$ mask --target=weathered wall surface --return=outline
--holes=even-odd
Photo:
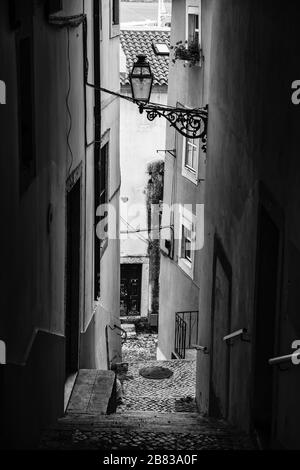
[[[19,192],[18,90],[17,85],[16,32],[10,28],[8,2],[0,2],[0,76],[8,85],[7,105],[0,107],[1,138],[0,143],[2,184],[0,190],[1,210],[5,223],[1,232],[1,294],[0,339],[6,341],[8,365],[2,368],[3,389],[5,410],[1,410],[1,423],[12,422],[7,436],[10,445],[27,447],[35,444],[41,427],[50,423],[63,413],[65,372],[64,368],[66,231],[66,179],[80,164],[82,168],[81,178],[80,299],[80,366],[107,368],[105,325],[117,321],[119,308],[119,241],[110,242],[102,262],[102,306],[95,309],[93,288],[94,254],[93,250],[94,232],[94,151],[94,91],[84,86],[84,38],[82,25],[69,29],[69,38],[66,28],[56,28],[46,23],[45,2],[30,2],[20,2],[24,6],[25,23],[34,3],[33,32],[36,167],[36,176],[22,197]],[[120,182],[118,101],[116,101],[103,110],[103,126],[111,129],[112,138],[109,183],[109,194],[118,214],[118,186]],[[88,27],[87,50],[89,66],[89,81],[93,84],[93,19],[92,2],[74,1],[65,3],[65,9],[60,15],[86,14]],[[103,46],[109,49],[104,56],[102,67],[107,77],[110,73],[110,86],[118,88],[118,37]],[[111,340],[111,356],[120,353],[119,337],[115,335]],[[66,104],[67,96],[72,120],[71,128]],[[72,157],[67,145],[67,135],[70,129],[69,144],[72,150]],[[34,420],[28,417],[37,409]],[[116,77],[115,84],[111,82],[114,73]],[[39,328],[43,333],[33,334]],[[49,207],[53,215],[49,219]],[[86,143],[92,144],[86,149]]]
[[[174,260],[161,256],[160,289],[159,354],[169,359],[174,348],[175,324],[175,313],[181,311],[198,310],[198,304],[199,288],[201,288],[200,269],[202,250],[196,250],[195,255],[193,279],[189,278],[178,264],[179,243],[178,239],[179,225],[179,215],[175,212],[174,223],[170,218],[166,210],[162,219],[162,226],[168,226],[173,223],[176,236],[174,247]],[[210,22],[210,9],[208,2],[203,2],[202,9],[202,22],[204,29],[202,36],[202,46],[205,59],[201,66],[197,65],[190,67],[181,60],[176,60],[175,64],[170,60],[169,79],[169,92],[168,101],[171,106],[181,105],[194,108],[207,105],[208,86],[204,87],[204,77],[208,72],[210,42],[205,39],[209,36]],[[176,158],[166,153],[165,171],[164,204],[171,206],[175,204],[188,205],[193,205],[193,212],[196,216],[196,204],[204,204],[205,181],[195,184],[182,175],[183,136],[168,127],[166,139],[166,149],[176,149]],[[186,35],[186,2],[173,0],[172,5],[171,45],[173,46],[179,41],[185,41]],[[205,154],[200,153],[198,178],[205,180]],[[198,236],[203,228],[198,224],[197,230]],[[164,240],[161,247],[165,252]],[[194,2],[193,4],[200,6],[200,2]],[[163,236],[167,236],[167,231],[163,232]]]
[[[147,164],[152,161],[165,156],[163,153],[157,154],[157,150],[163,150],[165,147],[165,137],[166,121],[163,119],[157,119],[151,122],[147,120],[146,114],[140,116],[137,106],[123,99],[121,105],[121,114],[120,153],[122,177],[121,198],[128,198],[128,202],[121,202],[121,214],[122,218],[129,222],[134,228],[139,227],[143,229],[147,228],[147,216],[145,191],[149,176],[147,173]],[[121,256],[147,256],[147,244],[141,240],[134,234],[130,234],[121,237]],[[153,91],[151,97],[151,101],[157,103],[166,104],[167,100],[167,90],[163,88],[163,92]],[[122,222],[122,230],[132,229]],[[132,95],[124,87],[121,93]],[[147,232],[141,233],[142,237],[147,239]]]
[[[255,315],[255,268],[259,181],[264,184],[283,213],[283,252],[281,286],[281,295],[274,354],[281,355],[290,353],[292,341],[299,338],[299,298],[296,293],[299,277],[300,224],[298,215],[300,207],[299,178],[300,174],[299,155],[299,110],[291,104],[291,82],[300,76],[299,55],[297,51],[298,23],[298,4],[292,0],[283,4],[278,1],[216,1],[212,2],[213,17],[210,74],[209,120],[205,212],[205,247],[201,274],[199,342],[210,347],[211,331],[212,274],[214,234],[218,234],[232,268],[232,289],[231,330],[247,327],[252,334],[252,343],[237,342],[231,350],[229,420],[247,430],[251,423],[251,399],[253,391],[253,356],[255,345],[254,329]],[[274,369],[273,441],[285,447],[300,446],[297,424],[299,420],[299,407],[297,403],[300,387],[299,372],[295,366],[288,372],[282,373]],[[210,357],[198,354],[197,399],[201,412],[209,412]]]

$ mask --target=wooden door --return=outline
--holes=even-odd
[[[141,288],[142,268],[142,264],[126,264],[121,266],[121,289],[120,293],[121,301],[121,315],[130,316],[136,315],[140,315],[141,299]]]
[[[254,386],[252,416],[253,424],[263,447],[268,447],[270,443],[272,427],[273,387],[273,380],[274,368],[269,366],[268,361],[275,354],[278,289],[280,237],[280,232],[276,225],[264,207],[261,205],[259,215],[257,253],[256,286],[256,305],[254,346]]]
[[[80,313],[80,228],[81,211],[80,196],[81,191],[80,184],[80,179],[78,179],[74,186],[67,192],[67,248],[66,271],[66,311],[65,326],[66,348],[66,377],[75,372],[79,369],[79,335],[80,323],[79,319]]]
[[[209,411],[210,415],[218,418],[227,418],[229,405],[229,378],[230,350],[227,344],[223,340],[224,336],[230,333],[231,301],[231,290],[232,276],[231,267],[228,261],[220,241],[216,235],[215,240],[213,270],[212,312],[211,365]]]

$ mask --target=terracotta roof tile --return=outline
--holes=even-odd
[[[121,47],[125,55],[126,61],[127,74],[121,74],[120,80],[122,85],[129,84],[128,75],[136,59],[137,55],[142,53],[146,55],[150,63],[152,72],[154,76],[154,85],[168,85],[169,55],[158,55],[154,52],[153,43],[163,43],[170,47],[170,30],[165,31],[163,30],[153,31],[147,30],[143,31],[139,30],[122,30],[120,36]]]

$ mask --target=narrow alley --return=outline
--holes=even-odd
[[[0,0],[0,211],[2,218],[0,234],[0,449],[35,451],[46,461],[50,450],[90,450],[84,456],[155,453],[247,450],[251,456],[271,450],[300,450],[300,183],[300,53],[300,0],[85,0]]]

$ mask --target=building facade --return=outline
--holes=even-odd
[[[203,208],[205,189],[206,155],[199,140],[186,139],[172,128],[167,128],[166,153],[162,227],[168,227],[162,230],[160,286],[160,306],[158,359],[169,359],[173,357],[184,357],[188,354],[195,355],[190,346],[197,341],[198,309],[200,282],[200,267],[203,243]],[[209,61],[209,45],[206,40],[206,35],[201,30],[201,26],[207,28],[208,20],[204,17],[205,11],[201,6],[201,2],[197,0],[186,2],[173,1],[172,8],[171,45],[173,48],[170,63],[168,105],[175,107],[204,107],[208,102],[208,91],[204,85],[208,82],[204,79]],[[195,64],[188,60],[175,59],[175,46],[181,41],[182,43],[195,41],[201,54]],[[182,333],[187,349],[185,354],[177,350],[175,333],[182,323],[182,319],[187,321],[186,333]]]
[[[240,428],[253,433],[263,448],[299,448],[299,434],[297,430],[300,410],[298,400],[300,385],[299,366],[292,356],[299,344],[299,220],[299,142],[298,133],[300,113],[291,101],[292,83],[299,75],[299,54],[295,48],[297,40],[299,4],[292,0],[284,6],[278,1],[185,1],[173,0],[171,43],[189,37],[189,27],[197,25],[203,56],[201,67],[184,70],[178,62],[169,69],[170,104],[175,105],[176,101],[191,108],[209,104],[207,152],[204,172],[199,175],[206,181],[197,185],[188,184],[183,166],[181,137],[168,133],[167,147],[176,147],[176,161],[170,157],[166,163],[165,203],[170,204],[174,199],[180,204],[204,204],[204,247],[190,255],[191,241],[180,243],[180,230],[172,252],[170,242],[162,242],[161,294],[159,342],[161,357],[170,358],[174,348],[175,324],[174,315],[176,311],[198,309],[197,366],[196,398],[200,413],[227,419]],[[180,266],[181,253],[194,265],[193,276]],[[162,225],[169,223],[170,215],[166,209],[165,220]],[[178,223],[171,212],[175,231]],[[190,231],[187,223],[183,236]],[[167,290],[173,294],[167,298]],[[198,12],[200,16],[190,18]]]
[[[100,219],[96,215],[96,208],[103,202],[110,202],[118,215],[120,179],[119,158],[119,101],[101,97],[98,88],[102,82],[119,90],[118,6],[116,2],[52,1],[0,1],[0,75],[7,87],[7,101],[1,108],[1,170],[4,182],[1,186],[1,209],[6,222],[1,234],[1,277],[2,281],[0,339],[6,350],[5,364],[0,365],[1,395],[1,435],[7,447],[26,448],[36,445],[41,430],[53,422],[64,413],[67,397],[64,392],[70,389],[79,368],[107,368],[112,360],[118,360],[121,352],[120,338],[112,329],[118,324],[119,304],[119,242],[104,239],[97,243],[95,228]],[[117,215],[114,230],[119,231]]]
[[[120,154],[122,174],[121,201],[121,302],[121,315],[140,315],[144,317],[150,316],[157,325],[157,312],[153,312],[152,301],[151,258],[149,261],[149,242],[146,188],[150,177],[147,170],[148,164],[160,158],[164,158],[164,152],[156,152],[165,148],[165,140],[166,124],[165,120],[157,120],[150,122],[145,115],[140,115],[136,105],[126,100],[121,100],[121,150]],[[154,78],[151,101],[162,104],[167,104],[170,33],[169,28],[148,28],[142,27],[128,28],[122,27],[121,36],[121,93],[126,96],[132,96],[129,81],[129,75],[138,54],[145,54],[150,64]],[[140,233],[133,233],[140,229]]]
[[[300,443],[297,428],[300,410],[298,402],[300,387],[299,368],[289,360],[286,364],[271,365],[268,360],[293,353],[293,342],[299,339],[299,297],[297,293],[299,278],[299,158],[299,112],[291,103],[291,84],[299,74],[299,54],[294,47],[297,35],[299,7],[295,1],[289,1],[284,9],[279,1],[254,2],[246,1],[213,2],[210,72],[208,140],[205,205],[205,246],[200,271],[201,284],[199,306],[200,316],[198,344],[208,346],[210,355],[198,354],[197,397],[200,411],[222,416],[242,428],[254,431],[263,446],[290,448],[299,448]],[[246,328],[247,334],[225,342],[224,336]]]

